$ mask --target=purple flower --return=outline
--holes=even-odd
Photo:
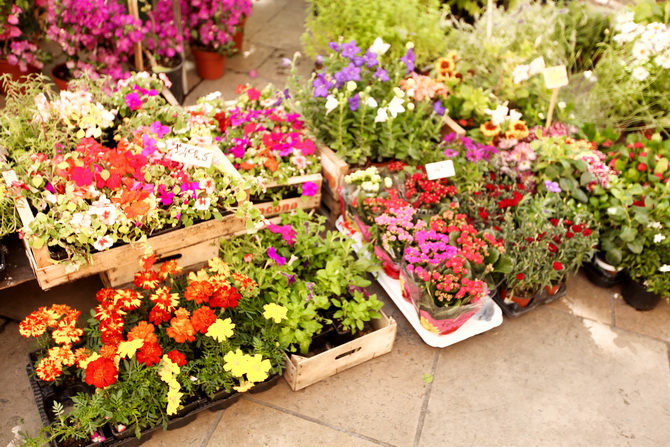
[[[341,55],[346,58],[350,59],[357,55],[362,50],[356,45],[356,41],[355,40],[350,42],[342,44],[342,51]]]
[[[448,144],[452,143],[457,140],[458,135],[456,133],[450,132],[452,133],[446,134],[443,138],[443,142]]]
[[[355,95],[348,99],[348,103],[351,111],[355,111],[359,108],[360,104],[360,96],[357,92]]]
[[[448,158],[452,158],[458,156],[460,152],[458,150],[449,148],[444,151],[443,154],[444,155]]]
[[[324,74],[318,74],[313,81],[314,92],[313,95],[315,97],[327,97],[329,93],[329,90],[332,85],[332,83],[326,79]]]
[[[319,55],[318,54],[315,58],[315,61],[316,65],[320,66],[323,65],[323,56]]]
[[[289,244],[287,245],[292,245],[295,243],[297,234],[295,230],[289,225],[280,226],[272,223],[268,225],[267,229],[273,233],[277,234],[281,234],[283,240]]]
[[[170,130],[169,126],[164,125],[160,122],[159,121],[155,121],[150,127],[151,132],[155,134],[158,138],[162,138],[163,137],[170,132]]]
[[[137,92],[133,92],[128,94],[125,96],[125,102],[128,107],[132,110],[139,110],[142,108],[143,104],[142,100]]]
[[[267,255],[272,259],[279,265],[281,266],[285,265],[287,260],[283,257],[278,254],[276,248],[274,247],[269,247],[267,250]]]
[[[408,74],[413,71],[414,71],[416,58],[412,48],[409,48],[406,53],[400,60],[406,64],[407,68],[407,72]]]
[[[364,60],[367,66],[370,68],[377,66],[379,64],[376,53],[369,51],[367,51],[363,57]]]
[[[445,108],[440,100],[438,100],[433,104],[433,108],[435,113],[440,116],[443,116],[446,110],[446,108]]]
[[[548,192],[553,192],[558,193],[562,192],[562,191],[558,183],[549,180],[545,180],[544,184]]]
[[[361,71],[360,67],[356,67],[352,62],[350,64],[334,74],[333,76],[336,81],[336,85],[339,89],[348,81],[360,81],[361,79],[360,75]]]
[[[341,48],[339,44],[335,42],[330,42],[328,45],[328,47],[332,50],[336,52],[340,52]]]
[[[380,80],[380,81],[385,82],[390,81],[390,79],[386,70],[380,67],[378,67],[373,76]]]
[[[296,275],[290,274],[284,272],[280,272],[288,281],[288,283],[289,285],[296,282]]]
[[[319,187],[316,183],[312,182],[306,182],[302,184],[302,195],[305,196],[313,196],[319,191]]]

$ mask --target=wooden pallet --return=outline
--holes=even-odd
[[[284,373],[284,378],[292,389],[296,391],[318,382],[350,368],[389,352],[392,350],[397,330],[397,324],[393,318],[387,316],[381,310],[381,318],[372,321],[375,331],[309,358],[294,354],[286,355],[286,369]]]
[[[309,210],[317,208],[320,206],[322,194],[321,193],[323,182],[323,178],[321,174],[312,174],[310,175],[290,177],[286,183],[279,183],[273,182],[268,185],[268,189],[276,187],[295,185],[299,185],[306,182],[310,182],[315,183],[318,187],[318,191],[314,196],[298,197],[283,199],[276,202],[262,202],[258,203],[254,202],[254,207],[260,210],[261,214],[267,217],[289,212],[298,209]]]

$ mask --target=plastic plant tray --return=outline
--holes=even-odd
[[[430,331],[421,326],[417,312],[412,304],[403,299],[399,281],[391,278],[383,272],[377,272],[375,275],[378,282],[384,289],[395,304],[425,343],[432,347],[443,348],[459,342],[492,329],[502,324],[503,318],[502,310],[493,300],[489,300],[487,304],[462,326],[451,334],[440,335]],[[361,234],[354,228],[346,223],[341,215],[336,222],[336,227],[341,233],[355,240],[354,248],[358,251],[363,247]]]

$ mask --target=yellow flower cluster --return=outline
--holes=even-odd
[[[169,388],[167,395],[167,414],[170,415],[176,414],[180,404],[181,399],[184,394],[180,392],[180,385],[176,378],[180,371],[179,365],[171,361],[167,355],[163,355],[159,368],[158,373],[162,381],[168,384]]]
[[[233,376],[242,379],[239,386],[233,388],[241,393],[253,387],[255,382],[261,382],[268,378],[271,367],[270,361],[262,358],[260,354],[251,355],[243,353],[239,347],[237,350],[228,352],[224,357],[224,370],[230,372]],[[246,380],[243,379],[246,374]]]

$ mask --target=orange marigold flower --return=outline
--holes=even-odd
[[[204,302],[208,302],[211,295],[213,294],[214,290],[213,286],[207,281],[191,281],[187,287],[184,293],[184,298],[189,301],[194,301],[198,304],[202,304]]]
[[[179,273],[184,269],[178,265],[177,260],[173,259],[165,262],[160,268],[159,272],[159,276],[163,279],[167,278],[168,275],[174,275]]]
[[[90,355],[90,352],[88,348],[84,347],[80,347],[74,351],[75,362],[77,366],[77,367],[81,367],[81,362],[87,360]]]
[[[90,362],[87,366],[85,372],[85,382],[98,388],[104,388],[115,383],[117,380],[118,371],[113,360],[102,357]]]
[[[100,289],[96,294],[96,300],[101,303],[111,301],[116,293],[116,290],[111,288],[103,288],[105,289]]]
[[[155,254],[151,254],[150,256],[146,256],[141,259],[140,261],[140,265],[144,270],[148,270],[152,268],[156,261],[156,257]]]
[[[70,324],[59,327],[53,331],[52,336],[54,340],[57,344],[67,345],[71,345],[80,341],[83,331],[81,328],[77,328],[74,324]]]
[[[156,364],[160,362],[163,352],[161,346],[156,342],[145,342],[143,346],[138,350],[136,354],[136,358],[139,363],[143,363],[147,366],[151,366]]]
[[[156,288],[160,282],[160,279],[157,272],[150,270],[146,270],[135,273],[134,278],[134,283],[136,286],[146,290],[151,290]]]
[[[156,325],[160,325],[162,323],[170,321],[171,317],[171,312],[160,308],[158,306],[154,306],[150,312],[148,318],[149,321]]]
[[[168,351],[167,355],[169,359],[179,367],[183,366],[187,363],[186,356],[178,351],[179,350],[173,350],[169,352]]]
[[[75,355],[69,346],[57,346],[49,349],[49,356],[59,362],[61,365],[70,366],[74,365],[76,361]]]
[[[127,338],[129,342],[136,339],[142,339],[146,343],[157,343],[158,341],[156,334],[154,332],[154,325],[149,323],[145,321],[141,321],[128,333]]]
[[[207,306],[204,306],[194,311],[191,317],[191,322],[193,326],[196,331],[205,334],[209,328],[216,320],[216,316],[213,310]]]
[[[76,311],[69,306],[64,304],[53,304],[50,309],[55,313],[58,314],[58,318],[71,312]]]
[[[138,308],[142,303],[142,295],[138,292],[134,290],[128,289],[122,289],[118,290],[113,299],[115,305],[125,310],[133,310]]]
[[[62,374],[62,366],[60,362],[54,358],[50,357],[45,357],[39,361],[35,369],[37,377],[41,380],[49,382],[53,381]]]
[[[175,316],[178,318],[188,318],[190,317],[190,313],[187,309],[183,308],[180,308],[175,311]]]
[[[101,330],[101,339],[102,343],[118,345],[120,342],[124,341],[123,338],[122,332],[119,330],[108,329],[108,330]],[[102,324],[100,328],[102,329]]]
[[[257,284],[254,280],[243,274],[238,272],[234,272],[232,276],[239,284],[242,289],[246,290],[246,289],[255,287]]]
[[[179,309],[176,313],[180,314],[170,320],[171,326],[166,329],[166,334],[179,343],[183,343],[187,341],[195,341],[195,330],[188,316],[188,311],[184,309]],[[186,311],[186,316],[179,311]]]
[[[29,315],[21,322],[19,324],[19,331],[22,336],[27,338],[32,337],[38,337],[45,333],[48,327],[48,322],[49,320],[47,314],[34,312]]]
[[[488,122],[481,124],[480,129],[483,135],[488,137],[492,137],[497,135],[500,133],[501,129],[500,127],[494,124],[490,121],[486,121]]]
[[[115,342],[111,343],[108,343],[103,345],[101,348],[99,353],[101,357],[107,358],[113,360],[117,354],[120,342]]]
[[[169,311],[173,310],[177,306],[179,302],[179,293],[172,293],[168,287],[164,286],[156,290],[149,298],[157,306],[162,309]]]

